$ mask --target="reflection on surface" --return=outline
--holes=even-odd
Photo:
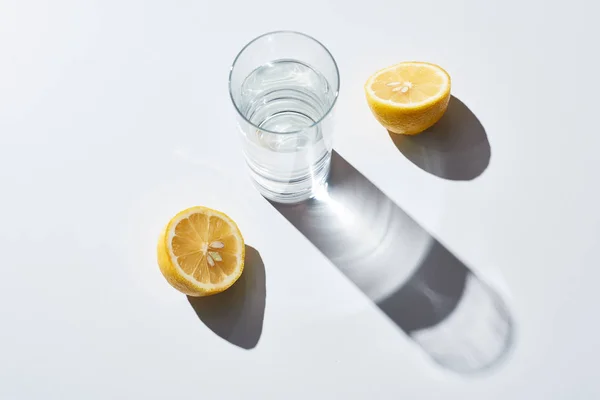
[[[289,205],[272,203],[274,207],[300,231],[337,267],[363,291],[391,320],[417,343],[439,364],[457,372],[476,372],[496,364],[509,349],[512,335],[512,320],[505,303],[495,292],[397,206],[392,201],[334,151],[329,185],[314,198],[298,204]]]

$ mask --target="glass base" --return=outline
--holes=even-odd
[[[254,184],[258,191],[267,199],[274,202],[287,204],[300,202],[314,197],[327,182],[330,169],[331,153],[311,173],[298,179],[290,180],[277,180],[266,177],[258,173],[250,166],[250,174]]]

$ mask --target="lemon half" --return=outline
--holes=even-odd
[[[446,110],[450,98],[451,80],[449,75],[444,69],[437,65],[424,62],[404,62],[381,70],[372,75],[365,84],[365,91],[368,103],[375,117],[386,129],[397,134],[414,135],[422,132],[436,123],[442,116]]]
[[[158,262],[161,272],[169,283],[176,289],[185,294],[198,297],[211,295],[224,291],[236,282],[241,275],[244,268],[245,246],[243,238],[235,222],[224,213],[205,207],[197,206],[182,211],[172,218],[161,233],[158,244]]]

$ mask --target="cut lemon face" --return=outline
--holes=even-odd
[[[161,234],[158,245],[158,264],[163,275],[174,288],[185,294],[198,297],[211,295],[224,291],[236,282],[241,275],[244,267],[245,247],[243,238],[235,222],[224,213],[204,207],[197,206],[182,211],[171,219]]]
[[[442,116],[446,110],[450,98],[451,80],[447,72],[437,65],[424,62],[403,62],[379,71],[370,77],[365,85],[365,91],[368,103],[375,117],[385,128],[394,133],[412,135],[420,133],[435,124]]]

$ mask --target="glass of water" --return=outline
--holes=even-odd
[[[334,58],[322,44],[310,36],[298,32],[278,31],[259,36],[244,47],[234,60],[229,77],[229,89],[232,101],[239,115],[238,122],[242,137],[244,154],[253,180],[260,193],[268,199],[279,203],[294,203],[310,198],[325,184],[329,173],[332,148],[332,112],[338,96],[339,86],[339,72]]]

